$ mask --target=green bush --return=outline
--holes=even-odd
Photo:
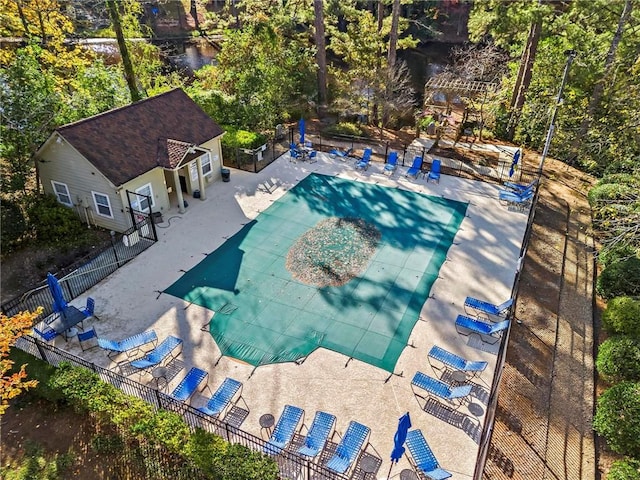
[[[222,138],[221,142],[223,147],[237,148],[254,149],[266,143],[267,137],[259,133],[236,129],[234,127],[224,126],[226,133]]]
[[[593,423],[593,427],[596,432],[605,438],[609,447],[615,452],[633,457],[640,458],[640,383],[630,382],[622,382],[606,390],[599,398]]]
[[[597,371],[607,380],[612,382],[629,381],[640,381],[640,341],[634,339],[625,335],[611,337],[600,345],[596,362]]]
[[[618,460],[613,463],[606,477],[606,480],[640,480],[640,461],[628,459],[630,460]]]
[[[57,201],[55,196],[51,195],[33,196],[29,201],[27,212],[29,227],[34,234],[38,243],[49,245],[74,245],[81,244],[89,238],[87,226],[83,223],[72,209],[64,206]]]
[[[627,244],[617,244],[611,247],[604,246],[598,254],[598,261],[602,266],[606,267],[618,262],[638,255],[638,252],[635,247]]]
[[[149,417],[143,419],[138,423],[132,427],[131,432],[149,441],[164,446],[171,451],[177,453],[181,453],[182,448],[186,443],[190,434],[189,428],[180,415],[176,413],[161,410]]]
[[[636,257],[632,257],[607,266],[601,273],[597,280],[596,286],[596,290],[599,295],[606,299],[610,299],[619,296],[640,296],[640,260]]]
[[[626,173],[616,173],[614,174],[608,174],[599,179],[596,185],[615,184],[620,184],[627,185],[631,186],[635,188],[640,188],[640,176],[632,174]]]
[[[640,338],[640,301],[627,296],[612,298],[608,303],[602,315],[602,323],[607,332],[614,334],[622,334],[629,335],[636,338]]]
[[[0,230],[0,240],[2,247],[3,253],[7,253],[13,250],[28,231],[26,219],[19,204],[10,200],[3,199],[0,203],[0,224],[2,227]]]
[[[366,137],[367,135],[365,131],[357,124],[346,122],[342,122],[329,126],[324,129],[323,133],[330,135],[342,135],[362,137]]]
[[[637,191],[637,188],[630,185],[617,183],[605,183],[603,184],[599,184],[589,190],[587,197],[592,208],[596,208],[598,206],[598,202],[602,200],[616,200],[628,198]]]

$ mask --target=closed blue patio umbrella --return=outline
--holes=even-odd
[[[515,168],[518,163],[519,159],[521,155],[521,150],[517,149],[513,156],[513,158],[509,173],[509,177],[513,177],[512,176],[515,170]]]
[[[56,277],[49,272],[47,275],[47,284],[53,298],[53,307],[55,312],[63,312],[67,306],[67,302],[66,301],[60,284]]]
[[[305,122],[303,118],[301,118],[298,125],[299,127],[299,134],[300,138],[299,143],[303,145],[304,145],[305,139]]]
[[[389,471],[388,478],[390,477],[391,471],[393,464],[398,462],[402,457],[405,451],[404,444],[406,440],[408,430],[411,428],[411,422],[410,417],[408,412],[399,418],[397,430],[394,436],[394,447],[391,453],[391,466]]]

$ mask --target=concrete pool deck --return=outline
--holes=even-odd
[[[456,315],[464,313],[463,304],[467,295],[499,303],[510,296],[527,219],[526,213],[511,211],[498,203],[498,185],[442,175],[439,184],[403,177],[407,167],[400,167],[391,178],[383,174],[381,164],[373,163],[366,172],[356,171],[351,161],[343,162],[320,153],[316,163],[290,162],[288,153],[257,174],[232,170],[230,183],[215,183],[207,189],[207,200],[192,200],[185,213],[164,212],[157,243],[72,303],[81,306],[89,295],[95,299],[98,319],[92,323],[100,336],[117,340],[148,329],[155,329],[160,340],[170,334],[184,339],[182,359],[186,367],[195,366],[209,371],[209,386],[214,391],[227,375],[243,382],[243,397],[250,411],[241,428],[257,436],[263,434],[257,419],[268,412],[278,418],[286,403],[305,409],[305,425],[309,426],[317,409],[337,416],[336,430],[342,435],[352,419],[371,428],[369,452],[383,459],[377,477],[385,479],[390,466],[389,457],[399,416],[410,411],[413,428],[422,430],[442,468],[451,472],[454,479],[472,479],[478,447],[476,437],[482,426],[488,393],[495,367],[497,346],[478,345],[477,337],[458,335],[454,325]],[[255,367],[227,357],[220,359],[220,352],[209,332],[200,330],[215,313],[166,294],[160,293],[293,186],[311,172],[338,176],[468,202],[469,208],[414,329],[390,379],[388,372],[356,360],[347,361],[347,356],[323,349],[316,350],[300,365],[289,363]],[[414,396],[410,381],[417,370],[436,377],[427,360],[427,352],[435,344],[468,359],[489,361],[489,367],[476,382],[482,387],[469,405],[457,409],[455,422],[438,418],[431,401],[425,412],[425,401]],[[77,342],[57,339],[57,345],[107,368],[117,368],[99,348],[82,353]],[[392,479],[410,465],[405,456],[392,470]],[[200,406],[206,402],[206,395],[192,398],[191,405]],[[171,380],[169,388],[173,388],[187,370]],[[151,376],[146,374],[142,382],[152,382]]]

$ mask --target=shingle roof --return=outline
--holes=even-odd
[[[214,121],[179,88],[165,93],[58,128],[57,132],[109,179],[114,185],[118,186],[158,166],[172,168],[176,166],[191,145],[199,145],[223,133],[221,127]]]

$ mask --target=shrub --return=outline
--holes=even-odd
[[[363,137],[367,136],[366,132],[362,130],[360,126],[354,123],[345,122],[341,122],[330,126],[324,129],[324,133],[328,135],[342,135]]]
[[[598,206],[598,202],[602,200],[613,200],[624,199],[632,196],[638,189],[630,185],[615,183],[605,183],[603,184],[599,184],[589,190],[587,197],[592,208],[596,208]]]
[[[626,259],[637,256],[638,252],[633,246],[626,244],[617,244],[611,247],[604,246],[598,254],[598,262],[605,267]]]
[[[149,417],[141,419],[141,421],[132,427],[131,432],[147,440],[151,440],[154,443],[163,445],[172,452],[181,453],[182,447],[188,440],[190,433],[189,428],[180,415],[176,413],[165,411],[159,411]]]
[[[631,186],[635,188],[640,188],[640,176],[627,173],[616,173],[614,174],[607,174],[597,181],[597,186],[601,185],[610,184],[620,184],[627,185]]]
[[[640,295],[640,259],[633,257],[610,265],[603,270],[597,280],[596,289],[597,293],[607,300],[617,296],[636,296]]]
[[[53,195],[32,196],[27,207],[27,213],[30,230],[34,233],[37,240],[40,244],[55,245],[67,245],[83,243],[83,239],[88,238],[86,225],[81,222],[79,218],[73,210],[60,204]]]
[[[606,380],[614,382],[627,381],[640,381],[640,342],[628,336],[616,336],[608,339],[600,345],[596,361],[596,365],[599,372]]]
[[[609,480],[640,480],[640,461],[634,460],[618,460],[613,463],[606,477]]]
[[[265,136],[259,133],[236,129],[233,127],[225,126],[226,133],[223,137],[221,142],[224,147],[237,148],[254,149],[266,143],[267,139]]]
[[[630,382],[622,382],[606,390],[599,398],[593,423],[593,427],[596,432],[605,438],[609,446],[614,452],[635,457],[640,457],[640,383]]]
[[[27,221],[18,203],[10,200],[3,199],[0,203],[0,224],[2,227],[0,230],[0,240],[3,252],[6,253],[12,251],[26,233],[27,231]]]
[[[602,318],[603,325],[607,332],[614,334],[622,334],[629,335],[636,338],[640,338],[640,301],[634,299],[630,297],[624,296],[611,299],[608,303],[606,308],[603,313]]]

